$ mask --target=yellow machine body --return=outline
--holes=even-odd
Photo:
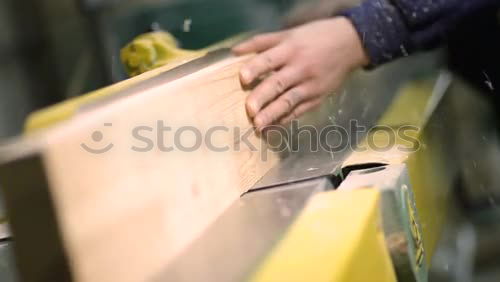
[[[380,225],[379,191],[370,188],[354,191],[336,191],[320,193],[312,199],[285,235],[250,279],[255,282],[270,281],[330,281],[334,282],[397,281]],[[439,148],[435,149],[428,141],[428,134],[425,130],[415,133],[415,137],[425,146],[416,152],[400,155],[384,162],[404,163],[408,166],[423,232],[423,242],[429,264],[441,232],[441,226],[445,223],[449,196],[449,178],[442,173],[444,169]],[[101,100],[137,83],[151,78],[195,57],[205,55],[205,51],[199,52],[178,52],[179,56],[172,56],[167,60],[150,64],[154,69],[116,84],[70,100],[34,113],[28,118],[25,128],[27,133],[34,132],[70,118],[83,106]],[[425,128],[429,118],[425,114],[429,109],[433,84],[430,80],[410,84],[402,90],[393,104],[378,124],[394,127],[402,124]],[[346,162],[346,166],[385,160],[386,156],[371,152],[360,155],[354,155]],[[384,136],[374,136],[375,142],[387,142]],[[398,144],[408,145],[405,140],[397,140]],[[130,49],[129,45],[122,55],[126,56]],[[147,40],[143,37],[138,40]],[[136,61],[133,65],[139,65]]]

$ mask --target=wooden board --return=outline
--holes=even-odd
[[[224,59],[202,70],[169,83],[152,87],[143,92],[123,98],[105,106],[85,112],[54,128],[41,132],[0,149],[3,164],[0,168],[0,181],[6,191],[7,207],[16,241],[16,252],[22,277],[27,281],[60,281],[71,278],[76,281],[146,281],[160,271],[236,199],[249,188],[279,161],[278,155],[265,149],[265,143],[256,136],[246,115],[244,103],[247,94],[241,87],[238,77],[239,68],[249,57]],[[194,128],[206,139],[209,129],[219,126],[212,136],[210,144],[218,148],[229,146],[229,150],[222,152],[210,148],[204,140],[197,149],[188,152],[180,147],[190,147],[198,141]],[[159,120],[173,129],[162,136],[156,134]],[[110,144],[114,145],[107,152],[98,154],[88,152],[82,146],[99,150]],[[175,133],[180,131],[176,146],[169,153],[161,150],[175,144]],[[238,137],[248,132],[249,142],[240,141]],[[144,149],[152,143],[151,149],[138,152],[137,148]],[[140,127],[140,138],[132,133]],[[68,277],[58,276],[66,269]],[[160,138],[165,146],[158,146]]]

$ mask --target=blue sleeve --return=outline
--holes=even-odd
[[[462,18],[490,6],[498,7],[500,0],[366,0],[360,4],[342,13],[352,21],[360,36],[371,61],[371,67],[373,67],[412,53],[416,51],[435,47],[445,40],[447,32]]]

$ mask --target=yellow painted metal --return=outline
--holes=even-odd
[[[323,282],[357,282],[376,281],[385,282],[396,281],[393,268],[380,225],[379,191],[375,189],[364,189],[351,191],[334,191],[321,193],[314,196],[269,257],[262,264],[250,281],[255,282],[275,281],[298,282],[308,281]]]
[[[446,173],[447,169],[446,165],[442,162],[443,157],[440,151],[430,144],[427,147],[409,157],[407,161],[410,177],[414,191],[417,209],[422,227],[424,247],[427,253],[427,263],[430,265],[432,257],[437,247],[437,244],[440,238],[448,215],[451,198],[452,179]],[[424,134],[420,140],[428,140],[428,136]]]
[[[398,124],[413,125],[421,129],[416,136],[421,145],[418,151],[410,154],[406,162],[408,166],[417,208],[423,232],[424,245],[427,252],[427,262],[429,265],[436,247],[446,220],[451,194],[451,177],[445,173],[450,170],[443,161],[446,157],[442,155],[442,144],[437,143],[432,140],[432,133],[424,127],[429,124],[429,117],[425,114],[431,104],[429,103],[434,84],[433,81],[419,81],[405,87],[391,108],[380,122],[382,124],[393,126]]]
[[[370,150],[374,145],[380,148],[391,142],[389,136],[381,130],[367,136],[366,140],[360,145],[369,150],[361,153],[354,153],[344,165],[351,165],[377,162],[391,164],[406,163],[408,168],[411,182],[422,229],[423,244],[427,255],[427,264],[430,264],[447,217],[451,194],[452,178],[448,174],[451,169],[445,162],[446,156],[443,155],[443,145],[436,136],[436,132],[429,130],[435,128],[435,125],[428,126],[431,118],[428,114],[434,112],[432,97],[435,79],[412,81],[402,88],[390,107],[377,124],[396,130],[401,126],[414,126],[417,130],[406,133],[421,145],[417,150],[411,153],[401,149],[410,149],[416,144],[403,139],[399,136],[395,136],[395,145],[390,151],[380,152]],[[369,141],[372,146],[367,146]]]

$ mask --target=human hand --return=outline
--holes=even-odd
[[[324,98],[330,93],[338,88],[349,74],[355,69],[368,64],[369,60],[364,50],[357,32],[352,24],[347,18],[339,17],[330,19],[317,21],[285,31],[259,35],[234,47],[232,51],[238,55],[253,53],[259,53],[240,70],[240,79],[243,85],[249,85],[260,79],[264,78],[249,95],[246,102],[246,106],[249,117],[252,118],[257,131],[261,131],[267,126],[277,123],[285,124],[320,105]]]

